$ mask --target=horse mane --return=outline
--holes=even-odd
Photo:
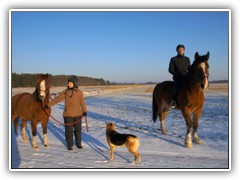
[[[41,101],[40,97],[39,99],[39,94],[37,88],[37,84],[35,87],[35,91],[33,92],[34,98],[36,101]]]
[[[207,63],[209,56],[209,51],[206,55],[200,56],[199,55],[197,51],[195,54],[195,59],[191,66],[190,67],[188,72],[185,78],[185,80],[191,84],[191,86],[196,84],[201,83],[201,81],[197,79],[196,79],[195,75],[197,73],[195,72],[200,72],[198,71],[197,70],[199,64],[203,62],[205,62],[207,69],[208,70],[209,67],[209,64]],[[201,76],[201,74],[197,75],[200,76]],[[207,73],[209,72],[207,70]]]
[[[195,71],[197,64],[196,58],[193,63],[191,65],[187,74],[188,77],[191,78],[192,78],[193,72]]]

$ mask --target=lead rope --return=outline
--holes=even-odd
[[[55,121],[60,124],[67,126],[73,125],[76,124],[82,120],[82,117],[75,122],[71,123],[64,123],[60,121],[59,121],[52,116],[44,107],[43,100],[42,103],[42,107],[48,116],[49,116]],[[85,117],[86,129],[87,133],[89,131],[88,124],[88,119],[86,115]]]

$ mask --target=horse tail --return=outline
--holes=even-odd
[[[14,120],[14,132],[17,133],[18,131],[18,118],[17,116]]]
[[[17,111],[16,113],[16,108],[20,99],[25,93],[21,93],[23,94],[18,94],[12,97],[12,112],[11,117],[12,115],[11,119],[14,125],[14,130],[16,134],[18,131],[19,117]]]
[[[153,91],[152,102],[152,119],[154,123],[156,122],[158,115],[158,108],[156,100],[154,96],[154,92]]]

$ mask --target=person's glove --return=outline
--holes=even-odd
[[[81,115],[84,117],[88,116],[87,115],[87,112],[85,112]]]

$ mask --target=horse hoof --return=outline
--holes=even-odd
[[[25,141],[23,142],[28,142],[29,138],[28,140],[28,137],[25,136],[21,138]]]
[[[188,148],[192,148],[192,144],[190,143],[185,143],[185,147]]]
[[[48,144],[44,144],[45,147],[48,147]]]
[[[195,139],[197,140],[194,140],[196,144],[202,144],[202,141],[199,139]]]
[[[38,146],[34,146],[33,149],[33,150],[37,150],[38,148]]]
[[[162,130],[162,134],[167,134],[167,131],[166,130]]]
[[[161,134],[167,134],[167,130],[164,128],[165,129],[161,128],[159,129],[157,129],[163,133]]]

